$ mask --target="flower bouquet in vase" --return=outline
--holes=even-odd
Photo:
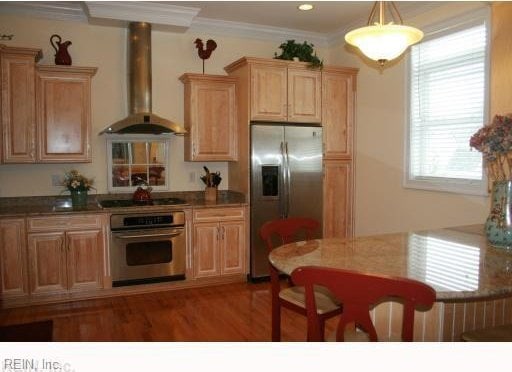
[[[93,180],[81,175],[78,171],[73,169],[68,172],[65,172],[64,177],[63,186],[71,193],[72,207],[78,209],[87,207],[88,194],[88,190],[93,189]]]
[[[485,126],[477,131],[470,139],[470,146],[482,153],[487,172],[491,193],[491,204],[490,213],[485,224],[485,229],[488,240],[493,246],[507,248],[512,248],[512,215],[511,211],[512,205],[512,114],[506,115],[496,115],[491,124]]]

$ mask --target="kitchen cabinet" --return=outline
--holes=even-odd
[[[323,166],[324,170],[323,217],[323,233],[325,238],[330,237],[345,238],[353,236],[354,225],[353,221],[354,197],[354,178],[353,174],[354,164],[353,154],[356,86],[357,69],[340,67],[326,66],[322,72],[322,119],[324,143],[324,149]]]
[[[322,72],[322,122],[324,138],[324,159],[348,159],[352,157],[353,151],[355,96],[357,69],[332,67],[325,67]]]
[[[45,163],[78,162],[91,162],[91,80],[96,72],[97,68],[66,66],[36,66],[36,100],[38,144],[38,161]]]
[[[207,75],[187,73],[179,78],[184,83],[185,105],[185,127],[186,131],[184,148],[186,161],[236,161],[238,152],[237,139],[236,79],[228,76]]]
[[[249,105],[250,109],[250,121],[257,121],[311,123],[321,123],[321,72],[317,69],[311,69],[308,63],[284,61],[280,60],[245,57],[224,68],[230,74],[244,74],[248,80],[250,95]]]
[[[2,298],[24,296],[29,295],[27,258],[26,231],[24,218],[6,218],[0,220],[0,294]]]
[[[103,287],[105,244],[105,227],[108,223],[103,215],[88,214],[90,215],[75,215],[67,217],[62,216],[54,217],[35,217],[27,219],[28,240],[28,257],[30,277],[30,293],[35,294],[42,294],[49,293],[54,294],[75,291],[99,289]]]
[[[324,173],[323,210],[323,238],[329,238],[336,237],[340,238],[351,237],[353,233],[353,166],[351,160],[324,160],[323,169]]]
[[[43,56],[40,49],[9,47],[0,44],[0,60],[1,96],[0,104],[1,110],[0,151],[0,157],[3,163],[31,163],[36,161],[36,131],[35,72],[36,62]]]
[[[212,277],[224,276],[234,274],[246,274],[246,268],[247,236],[246,211],[244,207],[238,208],[210,208],[194,210],[193,215],[193,269],[195,278]]]

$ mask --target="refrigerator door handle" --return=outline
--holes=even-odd
[[[286,191],[286,164],[285,151],[284,142],[280,142],[281,158],[281,188],[279,200],[280,214],[281,218],[285,218],[286,216],[286,211],[285,198],[287,194]]]
[[[288,142],[285,142],[286,167],[286,188],[285,193],[286,191],[285,198],[285,217],[288,218],[288,216],[290,208],[290,197],[291,183],[290,185],[291,179],[290,181],[291,176],[289,159]]]

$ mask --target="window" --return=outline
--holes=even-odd
[[[471,135],[487,122],[488,48],[488,16],[481,14],[459,22],[457,26],[447,27],[428,33],[423,42],[411,48],[409,70],[410,105],[409,110],[408,149],[405,186],[424,189],[480,194],[485,193],[486,185],[481,154],[470,149],[469,142]]]
[[[129,192],[134,191],[139,185],[147,183],[155,190],[163,191],[168,190],[168,180],[167,176],[168,164],[168,155],[169,139],[165,138],[157,139],[153,136],[146,138],[139,136],[132,138],[128,135],[112,136],[107,139],[107,150],[109,155],[108,172],[108,190],[111,192]]]

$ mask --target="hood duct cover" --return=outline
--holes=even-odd
[[[185,129],[173,122],[152,113],[152,84],[151,61],[151,24],[143,22],[131,22],[129,26],[128,49],[129,77],[129,108],[130,114],[126,118],[116,122],[104,129],[100,134],[152,134],[173,133],[177,135],[182,135],[186,133]]]

